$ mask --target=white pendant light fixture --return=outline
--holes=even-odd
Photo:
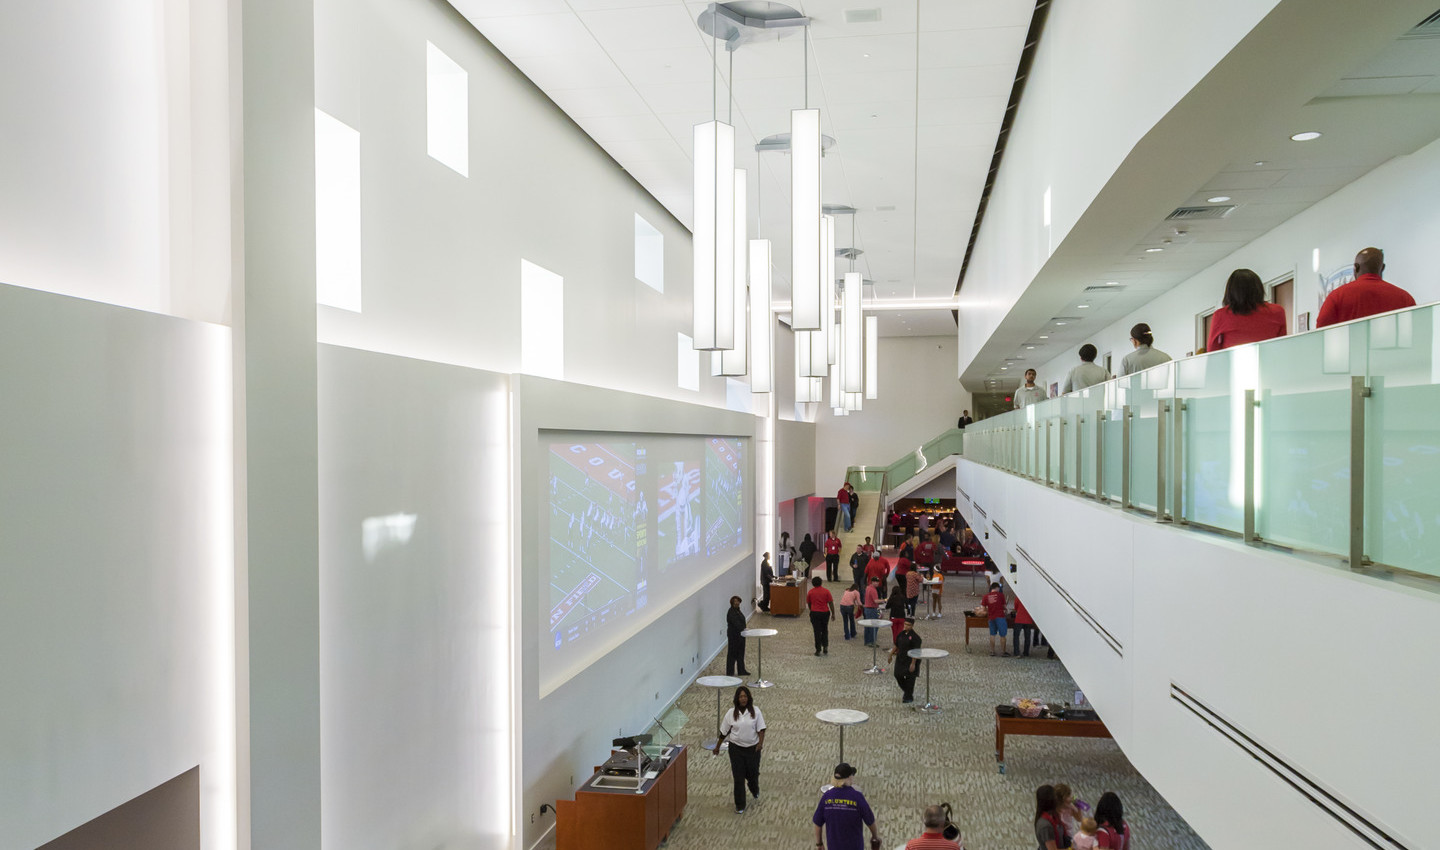
[[[822,218],[822,234],[823,280],[822,309],[825,317],[833,323],[836,297],[835,256],[835,218],[825,214]],[[832,334],[828,340],[827,361],[832,364],[838,361],[838,336],[833,325],[829,325]]]
[[[821,201],[821,139],[819,110],[806,108],[791,111],[792,313],[792,327],[797,330],[818,330],[822,328]]]
[[[722,350],[734,347],[734,257],[734,127],[723,122],[711,121],[694,126],[694,224],[693,247],[694,266],[693,345],[698,350]]]
[[[864,367],[865,341],[861,299],[863,280],[861,273],[852,271],[845,274],[843,285],[841,319],[842,350],[844,355],[843,366],[843,390],[848,393],[863,393],[865,380]]]
[[[767,393],[773,390],[773,315],[771,307],[771,242],[767,239],[756,239],[749,242],[750,326],[751,391],[757,393]]]
[[[793,334],[794,339],[796,368],[795,399],[797,403],[813,403],[821,401],[821,393],[818,387],[820,379],[809,376],[811,343],[809,338],[812,332],[806,331],[798,331]]]
[[[878,316],[865,316],[865,399],[878,399]]]
[[[732,287],[734,327],[734,347],[713,355],[718,359],[719,375],[738,377],[746,375],[748,367],[748,330],[746,324],[748,249],[747,187],[746,172],[740,168],[733,171],[733,282]]]

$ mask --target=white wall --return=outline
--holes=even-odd
[[[1276,5],[1275,0],[1223,0],[1202,5],[1124,0],[1105,0],[1080,4],[1053,3],[964,283],[960,316],[958,363],[964,368],[973,358],[1137,142]],[[1052,196],[1052,226],[1044,227],[1042,203],[1047,188]],[[1096,50],[1098,44],[1124,45],[1119,49]]]
[[[776,488],[778,500],[785,501],[815,493],[815,449],[816,425],[809,423],[781,420],[776,423],[777,446],[776,453]]]
[[[864,410],[838,418],[827,405],[820,405],[816,420],[814,493],[833,498],[843,480],[846,468],[853,465],[886,466],[950,428],[954,428],[962,410],[973,409],[970,394],[959,384],[955,367],[956,340],[951,337],[887,337],[881,339],[879,399],[864,401]]]
[[[0,285],[0,516],[0,750],[0,849],[32,849],[199,764],[201,773],[203,847],[223,850],[235,824],[234,591],[229,330],[58,295]]]
[[[324,848],[450,847],[508,848],[512,788],[503,766],[511,762],[510,690],[505,672],[510,668],[508,474],[509,382],[503,375],[329,346],[319,347],[321,718]]]
[[[1440,299],[1440,277],[1434,273],[1434,246],[1440,243],[1440,211],[1432,201],[1440,192],[1440,140],[1410,155],[1398,157],[1379,167],[1119,321],[1097,332],[1091,339],[1100,352],[1114,351],[1117,369],[1120,357],[1131,350],[1128,330],[1140,320],[1152,325],[1157,347],[1177,358],[1196,349],[1195,315],[1219,305],[1229,273],[1236,268],[1250,268],[1266,281],[1294,273],[1296,313],[1310,312],[1312,323],[1319,313],[1321,277],[1352,264],[1356,252],[1369,245],[1386,250],[1386,279],[1407,290],[1422,304]],[[1078,358],[1072,350],[1039,367],[1040,383],[1061,380]],[[1320,273],[1313,272],[1312,251],[1320,249]]]
[[[58,0],[44,3],[6,3],[0,10],[0,138],[4,138],[0,179],[0,282],[212,322],[229,317],[230,146],[225,4],[158,0]]]
[[[724,617],[731,594],[752,599],[759,563],[750,550],[740,554],[733,565],[701,585],[641,631],[541,698],[538,659],[549,630],[539,624],[544,613],[539,577],[541,539],[539,515],[548,492],[536,484],[549,478],[541,429],[746,436],[753,442],[754,417],[745,414],[519,375],[513,381],[515,420],[514,504],[519,517],[516,536],[519,591],[516,595],[519,656],[516,699],[520,719],[521,769],[521,845],[528,848],[553,822],[549,816],[529,822],[541,803],[572,795],[575,788],[609,752],[609,743],[617,734],[644,731],[724,643]]]
[[[677,332],[691,334],[690,234],[446,2],[372,3],[320,0],[316,4],[316,106],[361,134],[363,309],[359,314],[322,306],[318,323],[320,341],[508,373],[520,370],[520,270],[522,257],[564,278],[564,380],[725,407],[725,379],[709,377],[709,354],[701,355],[700,391],[680,390],[677,380]],[[468,72],[470,176],[463,176],[428,156],[426,141],[426,43],[428,39]],[[634,216],[638,213],[664,236],[665,291],[662,295],[634,277]]]
[[[1170,697],[1171,682],[1185,688],[1246,733],[1412,846],[1421,846],[1430,829],[1425,811],[1413,805],[1417,788],[1428,787],[1440,740],[1377,715],[1377,702],[1431,705],[1440,695],[1432,649],[1440,638],[1440,602],[1431,594],[1206,534],[1159,524],[962,459],[958,474],[962,513],[972,520],[997,562],[1017,561],[1013,586],[1133,763],[1212,847],[1253,847],[1297,845],[1332,848],[1369,847]],[[1043,577],[1037,564],[1121,645],[1117,653]],[[1386,625],[1372,634],[1336,626],[1379,611]]]

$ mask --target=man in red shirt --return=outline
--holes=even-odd
[[[963,845],[958,840],[952,841],[945,838],[944,833],[947,822],[945,809],[938,805],[930,805],[925,810],[922,817],[924,828],[922,835],[907,842],[904,850],[963,850]]]
[[[991,656],[997,655],[996,648],[996,641],[998,636],[1000,650],[1004,657],[1010,657],[1010,653],[1005,650],[1005,641],[1007,634],[1006,601],[999,582],[993,582],[990,586],[990,590],[982,599],[982,604],[986,610],[989,621]]]
[[[883,557],[876,555],[868,561],[865,571],[865,575],[867,582],[878,579],[877,591],[881,602],[888,596],[886,587],[890,568],[888,562]]]
[[[815,641],[815,655],[828,654],[828,622],[834,619],[835,613],[833,598],[830,592],[823,585],[822,579],[816,575],[812,580],[812,589],[807,592],[807,600]]]
[[[851,531],[853,520],[851,498],[848,486],[842,486],[837,493],[838,512],[837,527],[843,523],[843,527],[846,532]]]
[[[1354,266],[1355,280],[1336,288],[1325,299],[1316,322],[1317,328],[1417,305],[1415,299],[1406,291],[1383,280],[1380,275],[1385,268],[1383,250],[1368,246],[1356,255]]]
[[[827,534],[824,544],[824,548],[826,564],[826,581],[839,581],[839,562],[841,550],[841,542],[837,534],[833,531]]]

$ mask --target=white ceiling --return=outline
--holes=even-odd
[[[837,220],[837,246],[863,249],[855,268],[874,283],[874,299],[952,297],[1034,7],[1034,0],[793,0],[790,4],[809,17],[809,104],[822,110],[823,131],[837,140],[823,161],[823,202],[855,207],[853,242],[849,220]],[[709,4],[682,0],[451,0],[452,4],[687,227],[692,222],[691,127],[712,117],[712,92],[722,121],[729,115],[733,58],[733,116],[737,137],[737,165],[750,173],[751,226],[774,243],[777,301],[789,299],[788,155],[753,151],[756,141],[789,130],[789,110],[804,105],[806,62],[800,32],[744,45],[730,55],[699,29],[695,21]],[[880,312],[881,335],[951,335],[956,328],[949,310]],[[846,23],[846,11],[876,10],[878,22]]]
[[[1377,42],[1384,46],[1356,64],[1327,66],[1318,62],[1308,100],[1261,90],[1224,92],[1238,108],[1264,114],[1238,120],[1220,131],[1208,117],[1182,128],[1190,144],[1228,152],[1233,159],[1176,191],[1174,186],[1152,191],[1156,181],[1125,187],[1123,174],[1118,180],[1126,207],[1164,209],[1122,244],[1075,246],[1087,259],[1068,263],[1068,273],[1028,289],[1011,315],[1030,314],[996,336],[1005,338],[962,377],[974,388],[1007,389],[1017,386],[1024,368],[1044,364],[1061,352],[1072,352],[1096,333],[1397,155],[1407,154],[1440,137],[1440,27],[1440,23]],[[1223,196],[1236,208],[1222,220],[1164,221],[1172,208],[1213,206],[1207,199]],[[1303,43],[1273,46],[1276,61],[1289,61],[1287,50],[1313,56],[1312,48]],[[1305,142],[1290,141],[1292,132],[1323,130],[1323,138]],[[1175,152],[1196,161],[1200,151]],[[1177,345],[1171,354],[1182,354],[1189,346]],[[1224,278],[1215,286],[1217,306]],[[1170,117],[1185,115],[1184,103]]]

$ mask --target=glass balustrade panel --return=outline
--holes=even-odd
[[[1184,520],[1240,534],[1243,530],[1244,502],[1244,392],[1234,393],[1231,365],[1234,350],[1225,350],[1176,362],[1175,394],[1184,403],[1182,433],[1183,516]]]
[[[1364,373],[1366,325],[1362,322],[1234,349],[1231,362],[1233,390],[1242,395],[1246,387],[1258,385],[1260,405],[1256,410],[1256,531],[1262,539],[1277,544],[1333,554],[1347,553],[1349,521],[1350,375]]]
[[[1439,310],[1430,307],[1369,319],[1367,369],[1372,394],[1367,406],[1365,453],[1366,553],[1373,562],[1440,577],[1440,350]]]

